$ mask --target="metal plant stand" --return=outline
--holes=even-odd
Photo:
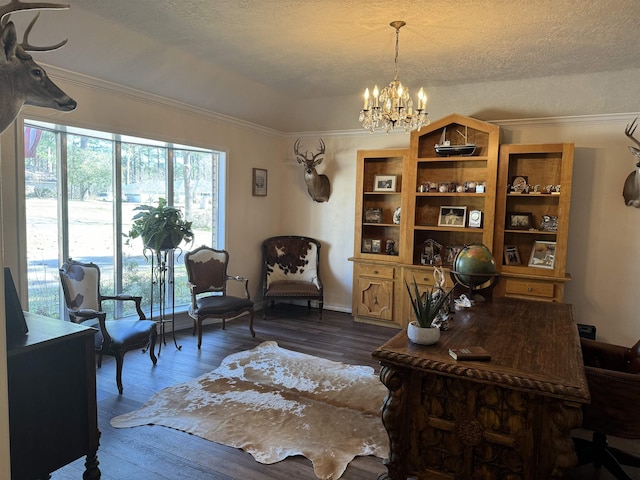
[[[171,323],[171,331],[175,347],[181,351],[181,345],[178,345],[175,335],[175,307],[174,303],[175,295],[173,258],[175,250],[180,250],[180,254],[182,249],[163,249],[158,251],[152,250],[151,261],[151,294],[150,298],[151,306],[151,310],[150,314],[152,321],[154,318],[154,294],[158,297],[159,311],[156,321],[160,328],[160,340],[158,343],[158,355],[160,355],[163,343],[166,346],[166,327],[167,323]]]

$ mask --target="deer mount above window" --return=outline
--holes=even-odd
[[[627,176],[623,189],[623,196],[626,206],[632,206],[640,209],[640,149],[629,145],[629,149],[636,158],[636,169]],[[625,135],[640,147],[640,141],[634,138],[634,134],[638,124],[637,123],[638,117],[636,117],[631,124],[626,126]]]
[[[7,4],[0,7],[0,134],[4,131],[16,118],[24,104],[55,109],[62,111],[70,111],[76,109],[77,103],[50,80],[42,67],[35,63],[27,51],[49,51],[57,49],[66,44],[66,40],[51,46],[41,47],[30,45],[28,41],[29,34],[38,18],[39,12],[29,24],[24,34],[22,43],[18,43],[15,26],[9,19],[10,13],[31,10],[69,9],[68,5],[62,4],[37,2],[29,3],[18,0],[12,0]]]

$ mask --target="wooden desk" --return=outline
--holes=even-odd
[[[380,378],[390,391],[382,410],[383,422],[389,434],[391,450],[387,465],[388,472],[379,479],[403,480],[411,476],[421,479],[483,479],[538,480],[562,477],[577,463],[569,431],[582,423],[581,404],[590,402],[583,365],[578,333],[571,305],[501,298],[455,313],[450,330],[442,332],[440,341],[434,346],[420,346],[409,341],[404,330],[372,353],[383,365]],[[450,347],[481,345],[492,354],[491,362],[457,361],[447,354]]]
[[[48,479],[50,473],[86,454],[86,470],[83,476],[84,480],[96,480],[100,478],[97,456],[99,437],[97,418],[94,339],[95,330],[68,322],[25,313],[29,331],[27,336],[8,345],[8,382],[11,474],[12,480]]]

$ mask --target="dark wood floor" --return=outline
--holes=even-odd
[[[98,454],[103,480],[145,480],[149,479],[186,480],[228,480],[232,479],[255,480],[311,480],[315,478],[310,461],[302,457],[292,457],[273,465],[260,465],[248,454],[238,449],[227,447],[166,427],[148,426],[125,429],[114,429],[109,422],[112,417],[129,412],[141,406],[152,394],[165,387],[189,380],[216,368],[227,355],[252,348],[267,340],[275,340],[281,347],[347,363],[373,366],[378,372],[379,368],[370,352],[396,334],[397,330],[354,322],[349,314],[325,311],[321,323],[317,317],[317,311],[295,306],[277,305],[267,321],[262,321],[260,311],[255,318],[256,338],[249,334],[247,317],[228,322],[225,330],[214,324],[205,326],[202,349],[198,350],[190,329],[175,333],[182,350],[174,348],[170,334],[167,345],[163,347],[156,367],[152,367],[148,355],[130,351],[125,358],[123,374],[124,395],[118,395],[115,383],[115,366],[112,359],[106,357],[97,375],[97,389],[101,443]],[[386,470],[381,459],[371,457],[357,457],[351,462],[342,478],[346,480],[374,480]],[[83,460],[79,460],[52,474],[53,480],[78,480],[82,478]],[[609,480],[614,478],[607,473],[585,466],[575,471],[573,480]],[[640,443],[627,443],[623,447],[640,452]],[[634,472],[640,479],[640,468]]]

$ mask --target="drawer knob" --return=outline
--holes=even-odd
[[[380,271],[374,270],[374,274],[376,274],[376,275],[380,273],[378,272]]]
[[[373,299],[373,304],[376,305],[378,304],[377,295],[375,295]]]
[[[527,292],[532,292],[533,289],[530,287],[529,286],[527,290],[529,291]]]

